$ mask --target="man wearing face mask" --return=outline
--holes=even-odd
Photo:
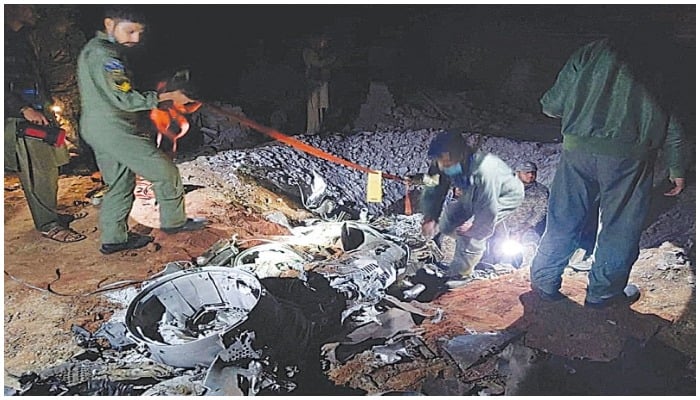
[[[452,288],[464,285],[470,280],[474,268],[482,258],[488,239],[493,235],[495,225],[516,209],[522,203],[524,196],[524,188],[522,183],[504,161],[492,154],[475,151],[469,147],[459,132],[440,132],[431,142],[428,151],[428,158],[432,161],[424,181],[425,186],[421,200],[421,207],[425,218],[422,227],[423,235],[427,238],[432,238],[438,233],[454,236],[456,240],[455,257],[449,267],[447,286]],[[443,210],[444,199],[451,186],[458,188],[462,193],[458,200],[447,204]]]
[[[154,91],[138,92],[132,88],[130,77],[123,55],[125,49],[136,46],[141,40],[145,27],[145,17],[135,9],[123,6],[116,6],[106,9],[104,22],[105,30],[98,32],[95,37],[86,44],[78,59],[78,81],[81,94],[82,113],[80,125],[83,138],[94,150],[98,165],[108,189],[103,198],[100,217],[101,243],[100,251],[105,255],[124,250],[145,247],[153,238],[129,232],[127,222],[134,200],[135,177],[136,173],[151,182],[159,205],[161,230],[168,234],[202,229],[205,221],[188,218],[185,213],[184,190],[179,171],[172,161],[147,138],[137,135],[136,120],[137,112],[156,108],[161,101],[172,101],[177,104],[185,104],[193,101],[179,90],[160,94]]]

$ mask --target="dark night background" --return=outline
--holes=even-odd
[[[681,54],[674,62],[684,68],[683,76],[695,88],[695,5],[377,5],[141,5],[148,18],[147,34],[143,43],[130,57],[137,83],[149,88],[163,74],[181,67],[189,67],[202,98],[221,100],[244,106],[245,112],[265,114],[281,104],[297,102],[302,115],[303,67],[300,51],[309,35],[324,32],[330,34],[332,47],[339,57],[339,66],[334,69],[331,85],[331,97],[347,103],[347,110],[359,107],[370,79],[386,82],[396,97],[420,87],[464,91],[476,90],[495,101],[518,67],[526,73],[517,84],[519,93],[506,95],[505,99],[528,111],[538,112],[538,99],[554,80],[559,69],[574,50],[581,45],[632,24],[640,24],[641,29],[663,26],[671,28],[680,44]],[[81,27],[89,39],[102,25],[102,5],[80,5]],[[684,103],[695,112],[695,91],[688,91]]]

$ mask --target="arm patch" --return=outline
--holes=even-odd
[[[112,73],[112,72],[121,71],[123,72],[125,69],[123,64],[120,60],[112,58],[105,63],[104,67],[105,71]]]
[[[120,60],[112,58],[107,61],[104,66],[104,69],[108,74],[112,84],[113,89],[120,91],[125,93],[131,91],[132,88],[129,77],[127,76],[124,65]]]

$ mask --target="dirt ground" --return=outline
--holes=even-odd
[[[180,166],[184,181],[192,190],[185,196],[188,214],[207,217],[212,223],[202,232],[168,235],[148,226],[142,209],[130,226],[136,231],[153,234],[155,241],[144,250],[123,252],[105,256],[99,252],[98,207],[85,202],[85,194],[99,185],[86,176],[61,176],[58,200],[61,211],[67,213],[87,212],[87,216],[72,223],[72,227],[88,236],[85,241],[63,244],[42,238],[33,228],[31,217],[16,176],[5,175],[5,211],[4,353],[5,385],[12,385],[16,377],[30,370],[38,370],[64,361],[81,349],[74,344],[70,330],[73,323],[93,331],[114,312],[115,306],[101,296],[89,294],[103,285],[126,280],[143,280],[160,271],[166,262],[193,259],[218,240],[236,235],[242,239],[284,234],[287,230],[263,217],[267,212],[279,210],[293,220],[308,216],[290,201],[250,182],[242,182],[239,188],[226,187],[192,164]],[[430,348],[440,355],[438,341],[472,331],[483,332],[514,328],[524,331],[525,344],[560,356],[608,362],[619,355],[627,339],[648,340],[653,337],[688,357],[688,370],[695,371],[695,270],[688,263],[663,269],[659,267],[677,247],[644,249],[633,271],[632,281],[643,283],[642,299],[627,310],[615,309],[600,312],[582,308],[587,273],[568,271],[565,277],[563,291],[570,299],[547,305],[531,295],[527,268],[494,280],[477,281],[440,297],[430,304],[445,311],[440,323],[422,322],[423,337]],[[376,392],[395,390],[417,390],[426,378],[457,374],[444,356],[422,364],[417,362],[371,370],[360,355],[330,373],[336,383]],[[366,386],[368,375],[375,384]],[[49,284],[55,293],[46,291]]]

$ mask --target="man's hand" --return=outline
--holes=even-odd
[[[422,227],[422,233],[425,238],[429,240],[436,236],[438,232],[437,222],[435,221],[430,220],[428,221],[423,222]]]
[[[671,197],[676,196],[682,192],[684,190],[685,186],[685,178],[673,178],[669,180],[674,184],[674,188],[673,188],[663,194],[666,196]]]
[[[22,109],[22,114],[25,119],[30,122],[35,124],[42,125],[48,125],[49,123],[48,119],[44,115],[44,114],[37,110],[31,107],[26,107]]]
[[[174,90],[176,91],[162,93],[158,96],[159,101],[167,101],[169,100],[178,105],[182,105],[196,101],[191,99],[180,90]]]
[[[473,225],[474,224],[470,221],[466,221],[455,229],[456,234],[461,235],[466,235]]]

